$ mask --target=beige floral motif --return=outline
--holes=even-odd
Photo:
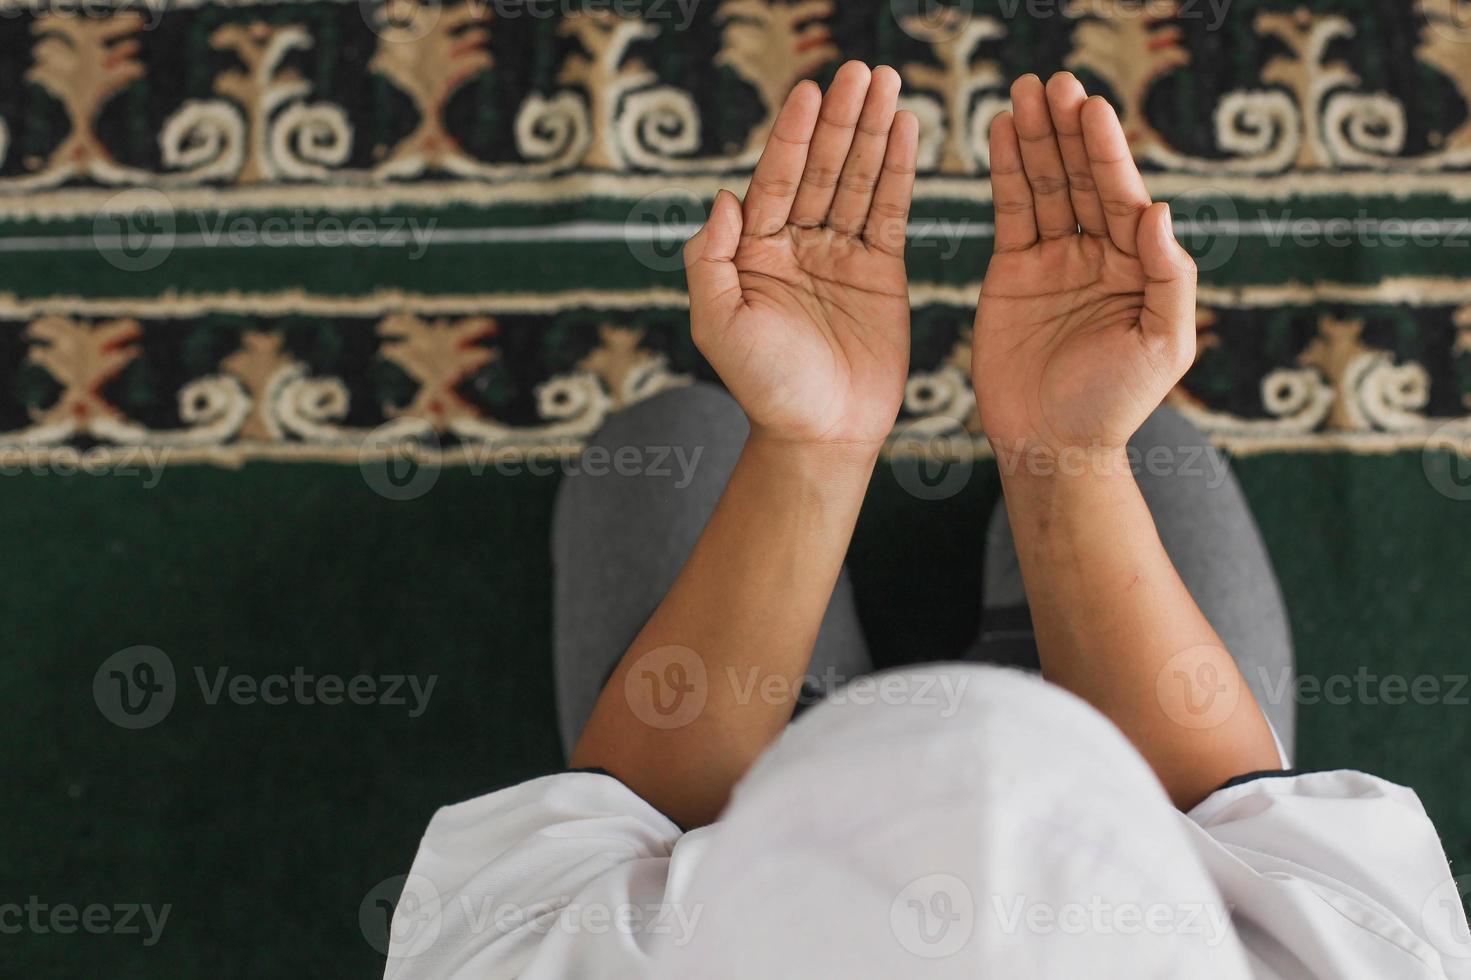
[[[973,348],[973,327],[968,326],[961,328],[954,344],[944,360],[944,363],[969,374],[972,366]]]
[[[652,368],[662,367],[665,358],[640,347],[645,331],[641,328],[622,327],[606,324],[599,327],[600,344],[578,362],[578,369],[598,376],[607,387],[613,399],[612,407],[616,409],[632,402],[640,380]]]
[[[252,411],[239,432],[239,438],[267,440],[280,436],[273,425],[267,421],[267,406],[272,385],[280,378],[281,373],[296,366],[296,362],[284,354],[282,339],[279,333],[262,331],[247,331],[241,336],[241,349],[221,360],[221,368],[241,381],[252,399]]]
[[[1433,66],[1453,83],[1466,106],[1468,117],[1442,144],[1442,149],[1451,150],[1471,147],[1471,0],[1419,0],[1418,8],[1427,21],[1427,28],[1415,53],[1419,60]]]
[[[975,61],[976,52],[982,43],[1005,36],[1005,29],[993,18],[968,16],[959,8],[949,6],[933,17],[915,17],[906,19],[903,25],[906,32],[930,44],[939,63],[938,67],[925,64],[906,64],[901,71],[910,86],[936,93],[945,107],[945,139],[937,170],[946,173],[972,173],[977,172],[981,148],[973,145],[971,115],[978,95],[984,90],[1001,86],[1005,81],[995,60]]]
[[[1324,166],[1331,162],[1323,142],[1320,106],[1325,96],[1334,88],[1358,86],[1359,79],[1342,61],[1325,62],[1327,48],[1335,39],[1353,36],[1354,26],[1342,16],[1312,14],[1303,7],[1293,12],[1265,12],[1258,14],[1253,26],[1260,35],[1276,37],[1290,50],[1291,56],[1278,56],[1267,62],[1262,71],[1262,82],[1280,85],[1291,91],[1301,114],[1302,138],[1295,166],[1301,168]]]
[[[123,11],[103,19],[77,16],[73,13],[44,13],[32,24],[32,31],[39,39],[33,49],[34,64],[25,74],[25,79],[46,89],[63,105],[71,130],[46,163],[43,170],[65,176],[86,175],[107,179],[109,171],[117,169],[111,155],[96,136],[93,127],[101,108],[119,92],[145,75],[144,67],[136,58],[140,46],[134,36],[144,25],[143,17],[137,12]]]
[[[1218,348],[1221,344],[1220,337],[1215,331],[1219,318],[1215,311],[1206,307],[1198,306],[1196,312],[1196,328],[1197,332],[1196,355],[1195,360],[1198,361],[1200,357],[1205,351]]]
[[[491,16],[483,4],[468,1],[440,12],[437,5],[422,6],[413,3],[414,18],[433,18],[432,22],[420,24],[414,19],[386,24],[381,30],[378,48],[368,68],[388,79],[411,99],[420,118],[416,129],[393,148],[384,168],[417,172],[445,168],[445,161],[465,156],[457,140],[445,129],[444,112],[451,97],[470,80],[493,66],[492,56],[485,50],[491,34],[483,25]]]
[[[904,452],[919,451],[924,454],[934,448],[928,443],[933,436],[953,434],[962,431],[975,435],[981,434],[981,422],[971,381],[972,330],[968,327],[961,330],[949,353],[933,370],[913,372],[905,385],[904,412],[912,418],[896,429],[891,437],[890,446]]]
[[[1328,427],[1343,430],[1363,428],[1351,415],[1351,400],[1344,398],[1346,380],[1355,361],[1373,351],[1360,340],[1364,322],[1339,320],[1330,316],[1323,316],[1319,323],[1319,336],[1313,339],[1298,357],[1298,362],[1303,366],[1316,368],[1339,392],[1328,419]]]
[[[653,37],[658,32],[654,25],[632,18],[624,18],[606,10],[572,12],[564,19],[559,29],[563,35],[575,37],[586,53],[569,55],[558,76],[559,83],[580,86],[589,100],[592,137],[590,147],[582,162],[585,167],[622,169],[626,161],[617,140],[615,121],[620,100],[629,92],[655,82],[657,78],[639,59],[627,59],[628,48],[635,42]]]
[[[37,343],[29,350],[28,359],[40,365],[64,388],[55,405],[47,409],[31,409],[31,417],[36,424],[73,423],[84,432],[98,419],[122,419],[121,413],[104,398],[100,390],[141,353],[135,345],[142,332],[138,321],[130,318],[104,321],[92,324],[61,316],[45,316],[31,323],[26,330],[27,337]]]
[[[1452,316],[1452,323],[1457,329],[1456,338],[1452,347],[1452,354],[1471,353],[1471,303],[1456,309]]]
[[[259,21],[249,24],[230,23],[217,28],[210,37],[210,45],[219,50],[233,52],[245,69],[224,71],[215,79],[214,90],[239,104],[247,115],[250,147],[237,180],[244,185],[277,177],[269,146],[270,120],[274,113],[289,102],[306,96],[312,90],[310,85],[295,69],[281,69],[281,63],[292,50],[310,48],[312,41],[305,29],[297,25],[274,26]]]
[[[952,349],[945,360],[945,364],[957,371],[967,378],[971,378],[973,350],[973,327],[964,327],[960,332]],[[978,408],[974,408],[963,422],[966,430],[975,434],[981,434],[982,428]]]
[[[380,347],[380,355],[404,370],[420,387],[410,404],[402,409],[385,405],[385,413],[392,417],[411,417],[426,419],[439,431],[445,431],[452,420],[478,417],[478,411],[455,390],[474,371],[501,358],[500,351],[476,343],[482,338],[495,335],[498,326],[493,318],[482,316],[468,317],[453,321],[446,318],[425,320],[411,313],[389,315],[378,325],[378,334],[386,340]]]
[[[1326,314],[1319,319],[1318,335],[1298,357],[1302,367],[1315,369],[1332,385],[1334,397],[1326,423],[1327,428],[1340,431],[1407,430],[1425,422],[1422,410],[1429,398],[1429,375],[1421,365],[1410,361],[1396,366],[1390,353],[1366,346],[1361,339],[1364,323],[1359,320],[1340,320]]]
[[[1452,356],[1471,353],[1471,303],[1456,309],[1452,317],[1453,324],[1457,329],[1456,337],[1452,347]],[[1471,408],[1471,394],[1463,394],[1461,400],[1463,405]]]
[[[1179,26],[1168,22],[1180,12],[1178,0],[1151,0],[1147,3],[1127,5],[1115,0],[1071,0],[1066,12],[1073,17],[1088,17],[1073,33],[1073,48],[1063,64],[1069,68],[1089,70],[1107,82],[1118,101],[1120,120],[1136,153],[1166,143],[1146,117],[1144,106],[1149,89],[1161,76],[1190,63],[1190,54],[1183,46],[1183,34]]]
[[[755,88],[765,111],[763,120],[748,134],[747,147],[757,147],[765,143],[780,107],[794,85],[840,55],[824,21],[834,10],[833,0],[799,0],[793,3],[778,3],[771,0],[726,0],[716,14],[716,22],[723,23],[722,46],[714,62],[717,67],[728,66]]]

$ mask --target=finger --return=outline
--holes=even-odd
[[[1094,180],[1082,133],[1081,109],[1087,98],[1085,89],[1075,76],[1068,72],[1058,72],[1049,80],[1046,87],[1047,97],[1067,179],[1074,213],[1084,233],[1098,237],[1107,237],[1108,229]]]
[[[1173,371],[1183,374],[1193,360],[1195,347],[1196,271],[1194,261],[1175,239],[1168,205],[1162,202],[1147,208],[1139,221],[1137,249],[1146,280],[1144,306],[1139,318],[1145,340]]]
[[[883,163],[864,228],[864,241],[871,248],[891,254],[903,256],[910,207],[915,180],[918,134],[918,119],[912,112],[903,111],[896,114],[891,126]]]
[[[724,320],[743,301],[738,273],[733,261],[741,240],[742,216],[740,204],[733,193],[722,189],[716,196],[705,226],[685,244],[684,257],[692,316]]]
[[[871,72],[863,62],[849,61],[839,68],[822,102],[818,121],[807,156],[797,195],[791,210],[790,223],[803,227],[815,227],[824,223],[833,201],[838,182],[851,147],[870,84]]]
[[[753,173],[745,201],[743,222],[747,235],[762,237],[774,234],[786,225],[801,178],[821,101],[821,94],[816,84],[808,80],[798,84],[789,95],[774,123],[766,145]]]
[[[834,199],[826,221],[829,226],[848,235],[857,235],[861,233],[873,200],[874,193],[886,153],[901,86],[900,76],[893,68],[883,65],[872,72],[867,95]]]
[[[1111,239],[1116,247],[1130,255],[1136,255],[1136,242],[1140,217],[1152,202],[1137,166],[1132,158],[1124,132],[1111,105],[1100,96],[1089,97],[1080,111],[1086,150]]]
[[[1011,89],[1015,128],[1019,141],[1025,173],[1032,192],[1038,233],[1045,239],[1077,235],[1078,224],[1072,208],[1067,177],[1064,168],[1044,87],[1039,77],[1034,74],[1027,74],[1016,80]]]
[[[994,249],[998,252],[1013,251],[1028,248],[1037,241],[1037,228],[1031,191],[1025,175],[1019,143],[1010,111],[1002,112],[993,120],[990,136],[991,179],[996,228]]]

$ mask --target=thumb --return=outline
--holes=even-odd
[[[733,259],[740,243],[743,224],[740,203],[732,192],[723,189],[718,192],[705,225],[685,244],[684,257],[692,315],[718,315],[731,310],[741,302],[740,282]]]
[[[1137,230],[1136,247],[1145,277],[1144,306],[1140,319],[1146,341],[1167,353],[1172,361],[1178,361],[1182,372],[1193,360],[1195,346],[1196,268],[1193,259],[1175,239],[1168,204],[1159,202],[1150,206],[1142,216]]]

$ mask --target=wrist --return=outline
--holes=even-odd
[[[816,441],[785,438],[753,425],[743,453],[753,459],[809,485],[835,489],[844,489],[858,486],[865,489],[878,459],[883,443]]]
[[[1005,447],[995,444],[1006,506],[1019,553],[1075,556],[1078,540],[1091,534],[1098,528],[1126,518],[1141,497],[1125,448],[1114,449],[1071,447]]]
[[[1133,478],[1133,474],[1127,448],[1099,445],[1073,445],[1057,446],[1033,440],[1006,440],[990,437],[989,441],[996,458],[999,471],[1004,483],[1058,483],[1081,484],[1099,481],[1110,481],[1123,477]]]

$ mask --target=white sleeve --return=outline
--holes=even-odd
[[[652,940],[692,926],[664,903],[671,859],[682,836],[678,827],[613,777],[598,773],[578,772],[547,776],[439,810],[427,828],[391,922],[386,980],[473,977],[478,979],[555,977],[597,978],[637,976]]]
[[[1414,791],[1357,771],[1259,777],[1214,793],[1189,813],[1197,848],[1220,887],[1258,977],[1336,980],[1414,980],[1418,978],[1471,978],[1471,944],[1456,882],[1452,877],[1439,837]]]

